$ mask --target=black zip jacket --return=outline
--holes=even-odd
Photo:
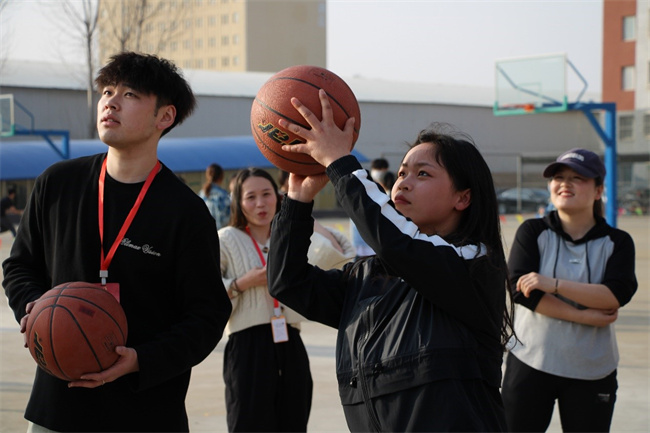
[[[500,342],[500,328],[505,302],[505,273],[491,264],[483,249],[473,246],[453,247],[438,236],[428,236],[420,233],[415,225],[396,211],[386,194],[372,181],[353,156],[338,159],[326,171],[336,189],[337,198],[377,256],[368,260],[347,265],[343,270],[324,271],[307,263],[307,255],[310,236],[313,230],[312,205],[285,198],[273,224],[268,266],[269,286],[272,295],[308,318],[339,329],[336,350],[336,367],[340,396],[351,430],[395,431],[418,430],[498,430],[504,428],[499,390],[501,379],[502,348]],[[438,400],[412,398],[413,392],[437,395]],[[436,403],[454,408],[443,413],[436,411]],[[479,383],[480,392],[464,388],[470,383]],[[461,388],[446,388],[452,381],[457,381]],[[472,403],[467,403],[478,394],[485,396]]]

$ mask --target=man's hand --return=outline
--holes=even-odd
[[[68,383],[69,388],[79,387],[88,388],[95,388],[106,384],[128,374],[139,371],[138,357],[135,349],[123,346],[119,346],[114,349],[120,356],[115,364],[107,369],[98,373],[84,374],[79,381],[73,381]]]
[[[24,341],[24,347],[26,348],[28,347],[28,343],[27,339],[28,337],[26,331],[28,318],[30,313],[34,306],[36,302],[37,301],[32,301],[26,305],[26,314],[21,318],[20,325],[20,331],[23,335]]]

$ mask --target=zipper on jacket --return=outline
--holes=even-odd
[[[365,327],[365,331],[362,340],[358,346],[359,354],[358,360],[359,364],[358,369],[358,381],[360,384],[364,402],[369,416],[370,424],[374,427],[374,431],[381,432],[380,424],[369,396],[369,392],[364,367],[363,350],[369,338],[370,326],[369,316],[371,311],[370,305],[368,305],[365,312],[362,317],[363,323]]]

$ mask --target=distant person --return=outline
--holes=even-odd
[[[230,193],[221,187],[224,176],[224,172],[221,166],[213,162],[207,167],[205,172],[206,180],[199,194],[206,204],[211,214],[215,220],[217,229],[227,226],[230,219]]]
[[[630,301],[638,286],[635,274],[635,246],[628,233],[609,226],[603,217],[603,184],[606,173],[603,163],[595,153],[584,149],[573,149],[562,154],[542,174],[548,179],[552,205],[556,208],[542,219],[529,219],[518,228],[509,256],[510,276],[515,303],[515,331],[520,342],[514,343],[508,355],[502,390],[509,432],[542,432],[547,430],[557,401],[563,432],[609,432],[615,403],[618,385],[616,376],[619,359],[614,326],[620,308]]]
[[[16,188],[10,187],[7,191],[7,195],[0,202],[0,232],[10,231],[15,238],[16,236],[16,221],[20,221],[20,217],[23,213],[23,210],[19,209],[15,206]]]
[[[128,337],[125,345],[115,348],[119,358],[114,365],[100,372],[84,374],[80,380],[63,381],[35,366],[36,373],[25,415],[31,431],[189,432],[189,424],[185,404],[192,368],[211,354],[222,336],[231,308],[219,271],[219,241],[213,220],[202,201],[166,166],[158,160],[159,139],[190,115],[196,104],[191,88],[171,62],[151,55],[124,52],[112,56],[94,80],[100,95],[97,107],[97,126],[99,138],[108,148],[106,153],[62,161],[50,166],[37,178],[9,257],[3,262],[4,288],[10,305],[23,333],[35,301],[54,286],[68,282],[81,281],[102,284],[112,293],[117,292],[128,322]]]
[[[396,180],[395,174],[391,170],[386,170],[377,175],[376,181],[380,184],[387,194],[389,195]]]
[[[379,183],[380,183],[380,175],[389,170],[389,163],[387,159],[380,157],[381,158],[376,158],[371,161],[371,168],[370,172],[372,179]]]
[[[342,131],[334,124],[331,106],[324,90],[320,90],[322,122],[295,98],[291,98],[306,128],[280,119],[280,125],[304,139],[305,143],[285,146],[281,149],[308,154],[327,169],[326,175],[306,176],[290,175],[288,193],[273,223],[268,266],[268,279],[271,294],[307,318],[338,329],[336,349],[336,371],[343,410],[350,430],[399,432],[412,431],[505,431],[506,425],[500,392],[502,359],[512,320],[507,304],[507,270],[501,238],[496,197],[489,168],[475,145],[464,135],[451,136],[432,128],[421,131],[401,162],[390,201],[351,153],[354,119],[349,120]],[[307,251],[313,226],[312,211],[314,198],[330,179],[342,207],[355,222],[377,255],[346,265],[343,270],[324,271],[307,263]]]

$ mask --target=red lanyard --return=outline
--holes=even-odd
[[[137,213],[142,202],[153,180],[159,171],[162,164],[158,161],[147,177],[132,208],[126,218],[115,240],[106,257],[105,257],[103,244],[104,236],[104,188],[107,162],[104,158],[99,178],[99,192],[98,201],[100,242],[101,250],[100,275],[102,285],[106,285],[106,280],[108,276],[108,268],[117,249]]]
[[[262,263],[262,266],[266,266],[266,260],[265,260],[261,250],[257,242],[252,235],[248,226],[247,225],[245,229],[252,241],[256,249]],[[274,304],[275,315],[278,317],[281,315],[279,303],[277,299],[273,298]]]

